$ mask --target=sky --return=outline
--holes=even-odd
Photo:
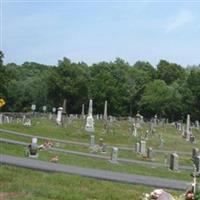
[[[138,60],[143,61],[147,61],[156,66],[161,59],[177,63],[183,66],[200,64],[200,0],[190,1],[173,0],[131,1],[110,0],[76,1],[64,0],[60,1],[46,0],[0,0],[1,10],[0,16],[1,18],[0,23],[1,42],[0,47],[4,54],[4,63],[12,63],[21,64],[27,61],[31,61],[50,65],[57,65],[58,61],[65,57],[69,58],[72,62],[84,62],[89,65],[103,61],[114,61],[118,56],[133,65]]]

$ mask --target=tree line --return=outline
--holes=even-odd
[[[156,67],[152,66],[149,62],[137,61],[133,66],[121,58],[117,58],[111,62],[101,62],[93,64],[90,66],[83,62],[74,63],[67,58],[58,61],[57,66],[50,66],[32,62],[24,62],[21,66],[14,63],[3,64],[3,52],[0,50],[0,75],[1,79],[0,90],[0,98],[4,98],[7,105],[0,109],[3,111],[18,112],[26,112],[31,110],[31,104],[36,104],[40,112],[45,104],[50,112],[53,107],[61,107],[65,98],[67,101],[67,113],[81,113],[81,105],[85,103],[86,111],[88,105],[89,99],[93,99],[93,113],[102,113],[105,100],[108,100],[108,114],[116,116],[133,116],[139,111],[145,117],[150,118],[156,114],[160,117],[164,117],[173,120],[184,119],[187,114],[190,113],[193,120],[200,120],[200,65],[192,66],[185,68],[175,63],[171,63],[165,60],[161,60]]]

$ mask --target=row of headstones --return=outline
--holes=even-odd
[[[152,159],[153,157],[153,149],[150,147],[147,148],[147,153],[146,150],[146,141],[139,141],[141,142],[137,142],[135,146],[135,151],[136,153],[140,153],[142,155],[147,155],[145,156],[149,159]],[[197,170],[197,172],[199,172],[200,174],[200,152],[198,148],[193,148],[192,153],[192,158],[196,166]],[[169,168],[172,170],[178,170],[178,158],[179,158],[178,154],[174,153],[172,153],[171,155],[170,153]]]
[[[25,126],[31,126],[32,122],[31,124],[31,119],[25,117],[27,116],[23,115],[24,116],[20,118],[18,117],[8,116],[1,114],[0,115],[0,124],[6,124],[15,123],[19,124],[20,123],[24,125]]]
[[[0,124],[4,124],[11,123],[13,121],[13,117],[5,116],[7,115],[0,114]]]
[[[199,121],[196,120],[195,122],[195,126],[191,126],[190,116],[188,113],[187,118],[186,127],[179,122],[175,122],[174,124],[177,130],[181,132],[182,133],[182,137],[186,139],[186,141],[190,141],[191,143],[195,143],[195,137],[192,133],[192,128],[194,128],[194,127],[198,129],[199,129]]]

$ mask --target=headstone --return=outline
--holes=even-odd
[[[117,159],[118,155],[118,148],[117,147],[113,147],[112,150],[111,154],[111,158],[110,162],[113,163],[118,163]]]
[[[194,135],[190,135],[190,141],[192,144],[195,143],[195,136]]]
[[[104,108],[104,113],[103,117],[106,122],[107,120],[107,101],[105,101]]]
[[[135,125],[133,123],[133,131],[132,135],[135,137],[137,137],[137,129]]]
[[[142,140],[140,142],[140,153],[144,155],[146,152],[146,141]]]
[[[153,155],[153,151],[151,147],[148,147],[147,150],[147,158],[152,159]]]
[[[197,119],[195,122],[195,126],[198,130],[200,126],[199,124],[199,121]]]
[[[31,119],[27,119],[24,123],[24,126],[29,127],[31,127]]]
[[[99,146],[102,147],[103,145],[103,138],[100,138],[99,141]]]
[[[157,113],[154,117],[153,121],[156,126],[158,123]]]
[[[174,153],[170,154],[170,164],[169,168],[172,170],[178,170],[179,168],[179,158],[178,154]]]
[[[55,115],[56,110],[55,106],[54,108],[53,106],[52,111]]]
[[[81,115],[84,120],[85,117],[85,111],[84,104],[82,104],[82,108]]]
[[[185,134],[185,126],[183,124],[182,129],[182,135],[184,138]]]
[[[159,147],[162,149],[164,145],[164,138],[163,140],[162,136],[160,136],[160,143]]]
[[[30,146],[29,147],[29,157],[36,158],[38,157],[38,151],[37,138],[32,138],[32,142]]]
[[[67,99],[64,99],[63,102],[63,109],[62,114],[65,114],[66,116],[67,110],[66,112],[67,108],[67,104],[66,106],[67,102]]]
[[[187,134],[185,136],[187,141],[189,141],[191,132],[190,131],[190,116],[188,113],[187,117],[186,130],[185,134]]]
[[[90,147],[94,147],[95,145],[95,137],[96,136],[92,135],[90,137]]]
[[[47,106],[43,106],[43,112],[45,113],[47,109]]]
[[[194,162],[194,163],[196,167],[197,172],[200,173],[200,155],[198,156],[196,156]]]
[[[10,121],[10,120],[8,116],[6,116],[5,119],[5,123],[8,123],[9,125]]]
[[[0,124],[3,124],[3,116],[4,115],[0,114]]]
[[[52,113],[49,113],[49,120],[52,120],[53,116]]]
[[[199,149],[197,148],[193,148],[192,151],[192,157],[193,159],[198,156],[199,152]]]
[[[140,152],[140,143],[138,141],[135,146],[135,150],[137,154],[138,153]]]
[[[104,143],[103,143],[101,151],[102,153],[106,153],[107,147],[108,146]]]
[[[56,121],[57,123],[57,125],[62,125],[62,113],[63,109],[64,108],[60,107],[58,109]]]
[[[136,128],[140,128],[141,126],[141,116],[139,112],[139,110],[136,115],[135,122],[135,124]]]
[[[88,115],[86,119],[86,124],[85,129],[86,131],[91,133],[94,132],[94,120],[92,114],[92,100],[89,101],[89,106]]]
[[[23,115],[22,119],[22,123],[25,123],[26,121],[26,115]]]
[[[36,110],[36,105],[34,104],[32,104],[31,108],[33,112]]]

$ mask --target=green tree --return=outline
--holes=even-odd
[[[170,63],[164,60],[160,60],[159,64],[157,66],[157,75],[158,79],[164,80],[168,85],[179,79],[181,80],[185,78],[185,71],[181,66],[174,63]]]

